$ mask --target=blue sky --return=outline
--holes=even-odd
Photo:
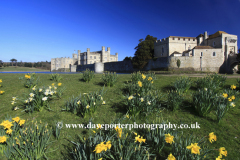
[[[0,59],[7,63],[12,58],[25,62],[51,61],[51,58],[64,57],[71,57],[75,50],[80,50],[85,53],[88,47],[92,51],[100,51],[102,46],[111,47],[111,54],[118,52],[120,62],[127,56],[133,56],[135,52],[134,48],[138,45],[140,39],[150,35],[161,39],[170,36],[180,36],[195,37],[206,30],[210,35],[220,30],[235,35],[240,36],[240,0],[163,0],[165,1],[157,0],[0,0]],[[240,44],[238,40],[238,48]]]

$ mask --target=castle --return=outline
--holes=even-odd
[[[188,37],[170,36],[161,40],[157,40],[154,45],[154,54],[156,58],[168,57],[169,67],[172,68],[177,67],[174,62],[178,59],[182,61],[181,68],[192,68],[197,71],[208,71],[219,72],[220,67],[224,68],[225,71],[230,69],[231,67],[237,70],[236,61],[232,62],[229,62],[229,56],[233,56],[237,54],[238,47],[237,44],[237,36],[235,35],[229,34],[223,31],[219,31],[209,36],[206,31],[204,34],[200,34],[196,37]]]
[[[70,69],[70,66],[73,65],[83,65],[92,64],[100,62],[104,63],[118,61],[118,53],[115,53],[115,55],[111,55],[110,52],[110,47],[107,47],[107,51],[105,51],[105,47],[103,45],[102,50],[93,52],[92,51],[91,53],[89,48],[87,48],[87,52],[83,52],[82,54],[80,50],[78,50],[78,54],[73,53],[72,58],[62,58],[52,58],[51,61],[51,71],[55,70],[64,69]]]

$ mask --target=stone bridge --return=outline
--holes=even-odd
[[[240,60],[237,55],[239,54],[230,53],[228,56],[228,58],[225,64],[224,63],[225,67],[224,65],[225,71],[227,73],[231,73],[229,74],[233,73],[236,73],[238,70],[237,64],[238,65],[240,61]]]

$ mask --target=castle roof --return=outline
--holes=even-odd
[[[196,38],[200,37],[204,37],[204,35],[203,34],[199,34]]]
[[[192,49],[216,49],[210,46],[196,46]]]
[[[224,34],[229,34],[223,31],[217,31],[217,32],[211,35],[210,34],[208,39],[216,38],[217,37],[222,35],[220,34],[226,33]]]
[[[178,38],[191,38],[195,39],[197,37],[189,37],[177,36],[169,36],[170,39],[171,37]]]

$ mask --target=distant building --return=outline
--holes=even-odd
[[[103,45],[102,50],[93,52],[92,51],[91,53],[89,48],[87,48],[87,52],[80,53],[82,52],[79,49],[77,54],[74,53],[72,58],[62,58],[52,58],[51,61],[51,71],[55,70],[64,69],[68,69],[70,68],[70,64],[73,65],[80,65],[93,64],[99,62],[105,63],[106,62],[111,62],[118,61],[118,53],[115,53],[115,55],[111,55],[110,52],[110,47],[107,47],[107,51],[105,51],[105,47]]]

